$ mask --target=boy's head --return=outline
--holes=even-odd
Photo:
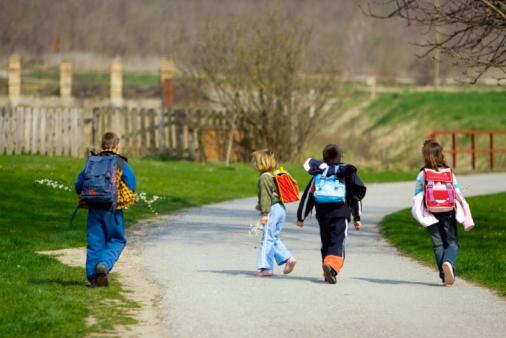
[[[101,145],[102,150],[112,151],[117,152],[119,149],[119,137],[113,132],[107,132],[103,135]]]
[[[253,163],[256,170],[262,173],[265,172],[271,171],[275,169],[277,165],[275,156],[273,152],[274,151],[272,151],[268,149],[264,149],[253,152]]]
[[[429,139],[424,142],[422,149],[422,154],[424,158],[426,168],[437,170],[440,166],[448,167],[445,162],[443,151],[443,147],[437,142]]]
[[[342,152],[340,148],[335,144],[327,144],[324,148],[322,154],[323,152],[323,161],[329,165],[334,164],[340,163],[341,161],[342,156]]]

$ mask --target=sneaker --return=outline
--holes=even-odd
[[[447,261],[443,263],[442,267],[444,274],[444,282],[446,286],[450,286],[454,284],[455,278],[453,270],[453,268],[450,262]]]
[[[107,268],[104,263],[98,263],[96,267],[97,274],[95,277],[95,282],[96,286],[103,287],[108,286],[108,272]]]
[[[323,263],[322,268],[324,272],[324,276],[325,282],[327,282],[330,284],[336,284],[336,278],[337,274],[330,265],[326,264],[324,264]]]
[[[89,278],[88,279],[89,284],[87,285],[89,288],[93,288],[97,287],[96,278],[94,275],[93,277]]]
[[[273,275],[273,270],[267,269],[261,269],[256,272],[256,276],[261,277],[268,277]]]
[[[283,272],[284,274],[288,274],[292,272],[297,262],[295,258],[291,257],[290,257],[285,264],[285,266]]]

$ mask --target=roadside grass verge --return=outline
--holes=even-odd
[[[85,279],[84,268],[74,268],[61,264],[54,258],[38,255],[35,251],[60,249],[85,245],[86,210],[79,210],[73,227],[69,227],[69,218],[77,202],[74,192],[53,189],[33,181],[47,178],[71,187],[84,164],[84,159],[56,158],[40,156],[0,156],[0,246],[0,337],[48,336],[57,337],[76,337],[92,332],[105,333],[116,325],[134,323],[134,319],[129,315],[129,310],[138,306],[127,299],[114,274],[110,288],[87,289]],[[188,207],[255,195],[258,175],[249,164],[238,164],[228,167],[221,164],[207,164],[179,161],[134,160],[130,161],[138,180],[138,192],[146,192],[149,199],[155,194],[163,197],[153,206],[158,213],[163,214]],[[376,172],[366,170],[359,173],[365,182],[412,179],[412,173]],[[153,216],[153,212],[144,204],[140,204],[126,211],[126,226],[131,225],[141,219]],[[287,169],[294,175],[303,190],[309,178],[300,165],[286,165]],[[94,318],[94,325],[86,325],[84,318]]]
[[[459,225],[459,240],[460,248],[457,263],[457,275],[464,278],[481,284],[497,291],[500,296],[506,296],[506,252],[505,248],[506,238],[506,221],[504,217],[506,213],[506,193],[473,197],[467,199],[471,207],[476,227],[468,232],[464,232],[462,226]],[[435,267],[431,241],[427,231],[412,218],[409,208],[386,216],[381,225],[381,233],[402,252],[434,267]]]

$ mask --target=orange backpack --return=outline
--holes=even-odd
[[[300,199],[300,192],[297,183],[293,177],[286,171],[282,167],[278,170],[274,171],[272,175],[275,183],[277,187],[279,196],[283,204],[288,203],[295,202]]]

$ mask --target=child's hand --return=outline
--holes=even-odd
[[[355,222],[354,220],[354,224],[356,231],[360,231],[361,227],[361,222],[356,220]]]
[[[258,212],[259,210],[260,212],[261,208],[259,204],[256,204],[255,208]]]
[[[304,226],[304,222],[302,221],[297,220],[296,223],[297,226],[301,228]]]
[[[268,216],[261,216],[260,221],[260,222],[262,225],[266,225],[268,222]]]

